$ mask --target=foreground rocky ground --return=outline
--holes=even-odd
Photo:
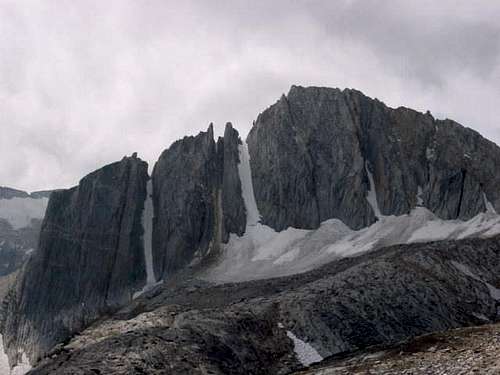
[[[104,319],[97,321],[89,328],[57,348],[29,374],[288,374],[305,367],[291,334],[311,346],[323,359],[341,353],[350,353],[377,345],[390,345],[428,333],[496,321],[499,302],[500,236],[490,239],[477,239],[394,246],[353,258],[342,259],[308,273],[281,278],[232,284],[214,285],[195,279],[178,281],[173,280],[136,300],[128,307]],[[407,356],[417,361],[415,366],[426,367],[425,358]]]
[[[419,337],[406,343],[386,348],[374,348],[361,354],[353,355],[342,359],[336,358],[329,359],[309,370],[295,373],[299,375],[386,374],[446,374],[450,375],[475,374],[500,374],[500,323],[483,325],[476,327],[461,328],[439,333],[430,334]]]

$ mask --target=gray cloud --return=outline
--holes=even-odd
[[[0,184],[29,189],[72,186],[86,173],[135,151],[152,164],[160,152],[178,138],[205,129],[211,121],[220,134],[226,121],[232,121],[244,136],[259,113],[277,100],[292,84],[358,88],[370,96],[379,98],[391,106],[404,105],[454,119],[479,131],[492,140],[500,143],[500,67],[500,5],[494,2],[438,1],[339,0],[335,1],[162,1],[43,1],[2,0],[0,4],[0,148],[2,152]]]

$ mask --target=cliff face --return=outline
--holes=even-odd
[[[20,351],[24,351],[32,360],[36,360],[52,347],[85,327],[102,314],[130,302],[133,291],[138,289],[145,281],[144,260],[141,217],[146,194],[147,164],[135,156],[104,167],[83,178],[77,187],[52,193],[41,231],[39,247],[22,270],[22,274],[4,301],[2,325],[4,344],[13,363]]]
[[[241,194],[241,186],[238,174],[238,145],[240,141],[237,131],[227,124],[224,137],[215,142],[212,127],[194,137],[187,137],[174,143],[170,148],[163,152],[155,166],[152,177],[153,181],[153,200],[155,208],[155,215],[153,229],[153,246],[155,272],[159,280],[190,264],[194,265],[207,257],[218,253],[221,242],[227,241],[230,233],[243,234],[246,222],[245,209]]]
[[[496,209],[500,209],[500,177],[495,171],[495,165],[500,165],[500,148],[477,133],[450,120],[436,120],[429,114],[423,114],[406,108],[390,109],[379,101],[368,98],[358,91],[311,87],[305,88],[293,86],[289,93],[259,116],[247,139],[250,154],[255,195],[264,223],[278,230],[291,226],[299,228],[317,228],[320,222],[332,218],[338,218],[355,230],[375,222],[376,211],[367,201],[370,189],[374,189],[378,207],[382,215],[402,215],[418,204],[424,205],[443,219],[468,219],[485,210],[487,201]],[[369,184],[372,176],[374,187]]]
[[[238,165],[240,163],[239,148],[242,142],[237,131],[233,128],[231,124],[227,124],[224,133],[224,137],[218,139],[217,148],[221,175],[221,202],[223,217],[221,230],[222,234],[221,238],[223,243],[227,242],[231,233],[241,236],[245,232],[246,222],[246,210],[242,195],[242,188],[239,174]]]

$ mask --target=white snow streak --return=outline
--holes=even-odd
[[[483,191],[483,200],[486,208],[486,212],[493,213],[493,214],[497,214],[497,213],[493,205],[487,198],[486,194]]]
[[[150,179],[147,183],[147,193],[142,216],[142,223],[144,232],[143,237],[143,242],[144,254],[147,278],[146,284],[141,291],[134,293],[133,297],[134,299],[161,283],[162,282],[156,282],[153,265],[152,244],[153,217],[154,211],[153,212],[152,192],[152,180]]]
[[[33,198],[25,198],[15,197],[10,199],[0,199],[0,218],[6,219],[11,224],[14,229],[18,229],[30,226],[31,222],[31,219],[41,219],[44,217],[46,208],[48,203],[48,198],[41,198],[37,199]]]
[[[368,162],[365,162],[365,169],[368,176],[370,185],[370,189],[367,194],[366,198],[368,202],[372,208],[374,213],[377,218],[381,218],[383,216],[379,207],[377,199],[375,183],[374,182],[373,176],[368,167]]]
[[[29,362],[24,353],[21,354],[21,362],[17,364],[14,368],[11,369],[9,363],[8,358],[4,350],[3,343],[3,338],[0,334],[0,374],[5,375],[23,375],[27,373],[31,368]]]
[[[238,166],[238,170],[242,189],[242,195],[245,205],[247,213],[247,227],[250,226],[257,225],[259,222],[261,217],[256,203],[253,187],[250,164],[250,158],[246,142],[243,142],[243,144],[239,145],[239,154],[240,162]]]
[[[294,350],[296,354],[297,358],[304,366],[308,366],[314,363],[321,362],[323,359],[319,353],[308,343],[301,340],[294,335],[291,331],[287,331],[287,336],[293,341],[294,345]]]

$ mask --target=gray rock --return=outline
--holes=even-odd
[[[221,243],[228,240],[230,233],[242,234],[246,224],[245,208],[241,195],[241,187],[237,168],[239,160],[238,151],[239,137],[237,131],[232,128],[231,124],[227,124],[224,138],[215,143],[211,124],[207,132],[202,132],[196,136],[186,137],[176,142],[168,149],[163,152],[154,168],[153,175],[153,199],[155,210],[153,230],[153,244],[155,272],[158,279],[167,277],[186,266],[199,264],[204,260],[216,256],[219,252]]]
[[[222,238],[222,242],[226,243],[231,232],[240,236],[244,234],[246,225],[246,211],[242,196],[242,191],[238,168],[239,161],[240,163],[238,146],[241,145],[241,140],[237,131],[232,126],[230,122],[226,126],[223,138],[219,138],[217,146],[219,157],[221,169],[222,175],[221,196],[223,219]]]
[[[36,361],[57,343],[64,341],[103,314],[122,306],[131,300],[132,294],[144,284],[145,280],[141,217],[146,194],[147,164],[136,158],[123,158],[123,160],[104,167],[83,178],[77,187],[52,193],[42,227],[39,249],[30,258],[13,288],[9,292],[3,304],[1,327],[5,347],[12,363],[16,363],[20,351],[24,351],[32,361]]]
[[[420,186],[424,205],[444,219],[468,219],[485,210],[483,192],[496,209],[500,210],[500,177],[495,169],[500,163],[500,148],[474,131],[449,120],[436,120],[428,113],[424,114],[405,108],[392,109],[377,100],[370,99],[358,91],[311,87],[306,88],[293,86],[288,95],[259,115],[247,139],[250,154],[255,195],[264,223],[279,231],[289,226],[300,228],[316,228],[320,222],[332,218],[340,219],[352,228],[358,229],[374,222],[374,213],[366,200],[369,185],[366,167],[373,175],[378,204],[384,215],[402,215],[417,205]]]
[[[101,373],[110,374],[136,373],[159,374],[203,374],[209,372],[216,374],[273,374],[288,373],[301,367],[286,331],[291,331],[295,336],[311,345],[324,357],[365,348],[374,345],[390,345],[425,333],[484,323],[484,319],[496,320],[499,303],[494,285],[499,285],[500,260],[500,236],[493,238],[394,246],[353,258],[342,259],[307,273],[267,280],[212,286],[193,281],[182,283],[167,283],[162,290],[126,308],[113,317],[84,332],[72,343],[55,351],[52,356],[39,365],[31,374]]]
[[[168,149],[163,152],[155,165],[152,176],[153,182],[153,203],[155,210],[153,226],[153,253],[155,272],[158,279],[168,275],[189,264],[196,258],[201,259],[217,245],[211,240],[217,235],[216,223],[219,217],[217,210],[219,206],[217,159],[216,145],[213,136],[213,129],[211,124],[207,132],[202,132],[196,136],[186,137],[176,142]]]
[[[4,301],[1,325],[5,346],[13,364],[22,349],[35,361],[95,320],[129,303],[110,324],[115,329],[106,337],[106,327],[98,329],[98,340],[77,350],[65,348],[33,373],[165,373],[167,368],[172,373],[286,373],[300,367],[285,333],[277,328],[279,323],[313,345],[323,356],[380,343],[392,342],[430,331],[477,323],[478,314],[493,320],[498,304],[491,292],[491,285],[497,285],[499,239],[398,246],[349,259],[344,259],[308,273],[277,279],[213,287],[188,279],[214,261],[231,234],[242,235],[247,221],[238,171],[240,138],[229,123],[223,137],[215,142],[212,129],[176,142],[161,155],[153,170],[153,261],[156,280],[165,279],[165,288],[158,287],[130,304],[132,294],[146,283],[141,218],[146,193],[147,165],[134,156],[105,167],[84,178],[76,188],[52,193],[40,240],[40,249],[30,259],[17,282]],[[366,201],[370,189],[375,189],[379,208],[384,215],[405,214],[420,202],[444,219],[467,219],[486,209],[484,197],[500,212],[500,177],[495,173],[500,161],[500,149],[477,133],[448,120],[436,120],[430,115],[403,108],[391,109],[357,91],[293,86],[290,92],[258,117],[248,137],[254,189],[263,223],[279,230],[289,227],[317,228],[322,221],[336,217],[356,230],[376,221],[374,208]],[[153,312],[157,315],[151,325],[131,324],[133,332],[120,332],[126,320],[141,312]],[[481,278],[460,271],[454,263],[459,263]]]

